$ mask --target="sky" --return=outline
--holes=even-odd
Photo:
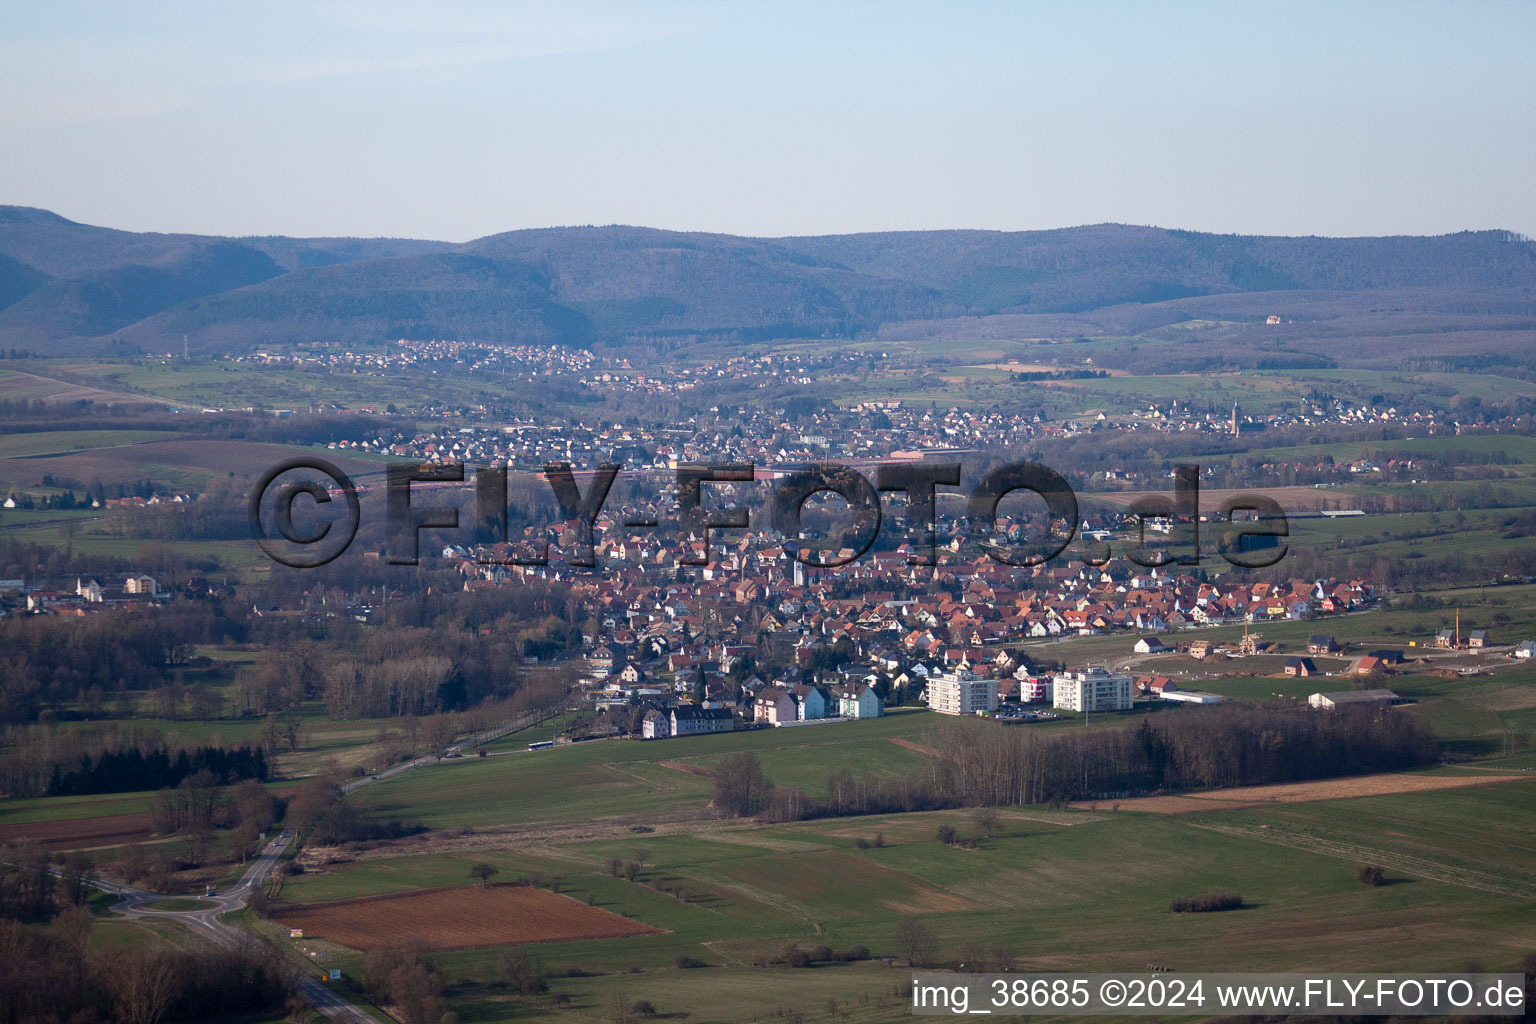
[[[78,221],[128,229],[226,234],[406,236],[460,241],[521,227],[620,223],[765,236],[931,228],[1039,229],[1109,221],[1220,232],[1302,235],[1432,234],[1492,227],[1536,234],[1536,3],[834,3],[290,3],[89,3],[0,0],[0,203],[43,207]]]

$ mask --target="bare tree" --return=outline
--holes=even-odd
[[[447,1009],[447,1004],[443,997],[444,981],[442,976],[430,965],[418,959],[398,967],[390,974],[388,982],[389,995],[404,1024],[439,1024]]]
[[[636,1020],[636,1016],[633,1005],[623,990],[614,990],[609,996],[606,1003],[607,1017],[609,1024],[632,1024]]]
[[[158,1024],[169,1009],[178,990],[180,981],[178,965],[172,957],[161,953],[141,951],[125,951],[107,975],[118,1019],[125,1024]]]
[[[765,776],[755,752],[745,751],[725,756],[718,764],[715,780],[714,803],[717,810],[724,815],[735,817],[749,817],[756,814],[767,804],[773,786]]]
[[[469,872],[470,877],[479,881],[481,887],[488,887],[492,878],[500,873],[498,868],[488,863],[480,862],[472,866]]]
[[[895,940],[908,964],[914,967],[925,966],[932,962],[936,949],[937,937],[932,926],[925,921],[909,918],[898,922],[895,932]]]
[[[54,927],[73,961],[77,964],[83,964],[95,918],[89,908],[83,905],[75,905],[64,910],[55,919]]]

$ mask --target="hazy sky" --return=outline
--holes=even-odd
[[[1536,3],[935,3],[374,4],[370,3],[82,3],[0,0],[0,202],[46,207],[75,220],[131,229],[241,234],[394,235],[462,240],[516,227],[612,222],[766,235],[951,227],[1023,229],[1112,221],[1229,232],[1338,235],[1442,232],[1500,226],[1536,236]]]

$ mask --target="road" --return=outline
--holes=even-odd
[[[285,832],[268,844],[252,862],[235,885],[212,896],[202,897],[200,902],[210,905],[198,909],[178,911],[153,909],[148,904],[175,898],[129,886],[98,880],[90,882],[94,887],[118,896],[123,901],[113,907],[113,911],[128,917],[142,920],[169,919],[185,925],[193,932],[219,945],[234,946],[252,938],[245,930],[221,921],[219,916],[242,909],[253,891],[262,884],[277,870],[282,855],[292,841]],[[298,978],[303,995],[314,1007],[330,1019],[348,1024],[376,1024],[375,1019],[357,1009],[345,998],[302,969]]]
[[[125,885],[92,879],[90,885],[121,898],[112,910],[129,918],[174,920],[188,927],[192,932],[220,945],[233,946],[251,937],[246,931],[220,920],[222,915],[241,910],[257,887],[265,883],[277,869],[292,839],[285,831],[265,846],[233,886],[199,901],[207,905],[195,910],[155,910],[150,904],[176,898]],[[534,712],[466,738],[440,752],[413,759],[368,777],[352,780],[341,787],[344,792],[352,792],[372,782],[387,779],[487,742],[550,717]],[[376,1024],[375,1019],[356,1008],[346,998],[314,977],[310,971],[299,971],[302,994],[322,1014],[343,1024]]]
[[[377,773],[347,782],[341,788],[344,793],[350,793],[373,782],[386,780],[418,767],[438,762],[445,757],[462,756],[465,750],[490,742],[507,734],[539,723],[555,715],[533,712],[512,721],[463,739],[439,752],[434,752],[388,768]]]

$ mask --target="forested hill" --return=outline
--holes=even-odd
[[[582,345],[866,335],[902,322],[1013,314],[1076,313],[1133,303],[1262,292],[1464,292],[1505,309],[1536,294],[1536,243],[1504,231],[1479,231],[1444,236],[1334,239],[1218,235],[1113,224],[1032,232],[926,231],[767,239],[625,227],[578,227],[515,231],[457,244],[403,239],[235,238],[128,232],[79,224],[43,210],[0,206],[0,348],[56,353],[179,349],[185,334],[196,351],[228,351],[289,342],[445,338]]]

